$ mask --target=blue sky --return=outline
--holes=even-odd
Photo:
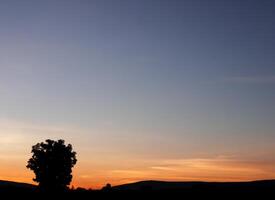
[[[256,159],[268,159],[274,154],[275,134],[275,75],[274,56],[275,50],[274,1],[260,0],[227,1],[223,0],[148,1],[109,1],[105,0],[101,1],[34,1],[1,1],[0,6],[0,110],[0,118],[3,123],[13,127],[12,123],[17,124],[39,127],[40,136],[27,142],[34,143],[43,138],[52,137],[64,137],[79,146],[80,152],[85,149],[92,151],[91,144],[100,152],[105,148],[110,152],[126,152],[134,158],[142,156],[171,158],[225,155]],[[46,127],[54,127],[79,130],[62,134],[49,131]],[[28,132],[19,125],[21,137],[35,136],[33,130]],[[3,133],[3,137],[13,135],[12,131],[8,134]],[[29,151],[28,147],[24,147],[24,151]],[[76,142],[75,135],[79,136]]]

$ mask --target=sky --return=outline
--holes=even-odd
[[[33,183],[34,174],[25,167],[28,160],[31,156],[31,146],[46,139],[65,139],[66,143],[71,143],[77,154],[78,162],[74,170],[73,185],[77,187],[99,188],[108,183],[114,185],[143,180],[161,180],[184,181],[193,180],[216,181],[239,181],[275,178],[275,17],[275,2],[271,0],[181,0],[48,0],[1,0],[0,5],[0,168],[0,179]]]

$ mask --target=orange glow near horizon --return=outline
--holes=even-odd
[[[214,159],[193,159],[167,160],[159,161],[159,165],[146,166],[139,168],[130,168],[124,167],[121,169],[96,169],[91,170],[83,168],[80,163],[74,170],[74,177],[71,186],[88,188],[99,189],[107,183],[111,183],[113,185],[117,185],[139,181],[146,180],[180,181],[245,181],[275,178],[275,170],[272,169],[275,163],[254,162],[247,162],[237,161],[230,159],[216,158]],[[5,180],[30,183],[35,184],[32,180],[33,176],[34,176],[32,172],[21,167],[17,165],[3,166],[0,169],[0,179]]]
[[[111,130],[83,130],[78,128],[68,127],[53,127],[38,125],[34,124],[0,120],[1,139],[0,144],[0,180],[6,180],[30,183],[34,183],[32,180],[34,176],[33,172],[26,168],[27,161],[31,156],[31,146],[48,138],[64,138],[67,143],[71,143],[74,149],[77,153],[78,162],[73,170],[73,177],[72,186],[99,189],[108,183],[115,185],[145,180],[187,181],[245,181],[263,179],[271,179],[275,178],[275,162],[272,158],[273,146],[268,147],[264,142],[265,148],[258,144],[257,153],[251,151],[256,145],[252,143],[244,149],[240,147],[237,153],[227,154],[215,156],[209,152],[202,154],[202,150],[197,148],[187,148],[194,149],[191,155],[182,158],[179,152],[188,154],[180,149],[174,152],[171,147],[167,153],[167,148],[177,145],[166,137],[151,138],[147,136],[143,141],[141,137],[137,136],[132,144],[142,148],[134,150],[125,136]],[[151,145],[157,142],[161,144],[165,143],[165,148],[158,151]],[[87,140],[87,135],[91,132],[95,132],[95,139]],[[180,147],[188,146],[188,144],[183,145],[184,141],[180,141]],[[114,134],[113,137],[105,134],[106,132]],[[116,140],[119,135],[122,139]],[[222,147],[218,150],[222,152]]]

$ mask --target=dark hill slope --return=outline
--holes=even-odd
[[[34,185],[25,183],[21,183],[9,181],[6,181],[0,180],[0,192],[17,191],[31,191],[35,189],[37,187]]]
[[[155,181],[144,181],[133,183],[116,186],[113,187],[114,190],[124,191],[126,190],[130,191],[151,190],[157,190],[155,191],[164,190],[218,190],[230,190],[234,189],[239,190],[269,189],[274,189],[275,191],[275,180],[260,180],[262,181],[240,182],[177,182]]]

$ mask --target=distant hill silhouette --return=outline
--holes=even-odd
[[[26,183],[22,183],[10,181],[0,180],[0,192],[4,192],[17,191],[27,192],[28,191],[32,191],[37,187],[34,185]]]
[[[197,185],[202,183],[204,182],[175,182],[159,181],[149,180],[147,181],[143,181],[132,183],[115,186],[114,185],[113,189],[118,190],[135,190],[135,191],[139,190],[150,189],[154,190],[171,189],[186,189],[191,188],[195,185]]]
[[[151,190],[155,191],[166,190],[185,190],[198,189],[217,190],[232,189],[247,190],[252,189],[250,190],[259,189],[274,189],[275,191],[275,180],[261,180],[257,181],[241,182],[204,182],[200,181],[194,182],[175,182],[159,181],[155,181],[151,180],[149,181],[143,181],[132,183],[120,185],[112,187],[113,190],[126,191],[124,190],[131,191],[142,191],[147,190],[147,191]]]
[[[131,191],[154,190],[184,190],[200,188],[214,189],[231,188],[252,188],[250,189],[259,188],[273,188],[275,191],[275,180],[263,180],[243,182],[213,182],[193,181],[179,182],[159,181],[150,180],[146,181],[143,181],[132,183],[113,186],[111,190],[120,191]],[[33,190],[38,187],[32,184],[16,182],[10,181],[0,180],[0,192],[4,190]]]
[[[257,197],[260,199],[266,199],[264,198],[275,194],[275,180],[260,180],[262,181],[240,182],[177,182],[155,181],[143,181],[115,186],[104,190],[89,190],[81,189],[71,190],[54,197],[61,197],[55,199],[93,199],[91,198],[100,199],[104,198],[131,199],[141,199],[145,198],[160,199],[164,197],[172,199],[180,197],[189,199],[204,198],[208,198],[213,199],[217,197],[223,199],[227,198],[231,199],[243,197],[244,199]],[[6,194],[11,200],[11,197],[21,198],[36,199],[51,199],[52,195],[51,193],[40,193],[37,186],[30,184],[5,181],[0,181],[0,197],[4,197]]]

